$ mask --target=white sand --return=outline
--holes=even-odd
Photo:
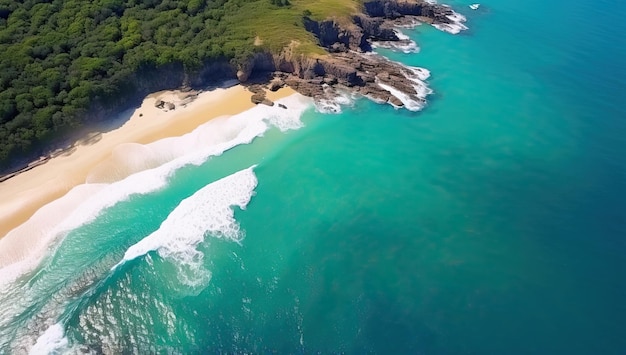
[[[105,174],[114,164],[116,146],[120,151],[124,144],[131,143],[147,144],[164,138],[178,136],[188,133],[209,120],[220,116],[233,115],[252,108],[254,104],[249,100],[252,94],[240,85],[224,89],[217,89],[201,93],[194,101],[185,105],[183,100],[186,94],[179,91],[164,91],[148,96],[127,122],[120,128],[103,134],[97,135],[87,143],[80,144],[74,149],[53,158],[44,164],[22,173],[0,184],[0,237],[5,236],[11,230],[25,222],[40,208],[64,195],[74,187],[87,182],[112,182],[109,174]],[[268,92],[267,98],[274,101],[295,93],[292,89],[285,88],[275,92]],[[157,99],[176,103],[176,109],[167,112],[154,106]],[[133,171],[115,175],[115,180],[119,180]]]

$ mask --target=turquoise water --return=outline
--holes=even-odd
[[[576,2],[489,0],[474,12],[462,0],[449,3],[468,17],[469,30],[455,36],[424,26],[406,32],[422,47],[419,54],[379,53],[409,65],[428,68],[432,75],[428,82],[434,92],[425,111],[414,113],[359,100],[338,115],[321,114],[310,109],[301,117],[306,127],[284,133],[274,128],[248,145],[241,145],[200,165],[177,169],[163,189],[129,198],[102,212],[95,220],[69,232],[34,272],[13,283],[0,296],[4,308],[0,332],[0,353],[22,352],[53,324],[60,326],[59,351],[193,353],[209,352],[495,354],[622,354],[626,352],[626,144],[626,81],[624,24],[626,5],[621,2],[580,0]],[[196,202],[202,188],[229,175],[222,182],[250,200],[245,209],[234,207],[234,221],[211,222],[213,217],[194,215],[219,199],[213,195],[179,219],[170,218],[182,200]],[[168,237],[190,236],[187,241],[122,261],[129,248],[159,229],[167,219],[175,226],[161,233]],[[254,192],[241,188],[243,179],[230,175],[253,166]],[[238,230],[237,237],[219,232]]]

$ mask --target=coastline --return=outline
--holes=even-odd
[[[294,61],[291,70],[283,71],[279,69],[286,58],[274,56],[254,58],[246,70],[237,72],[238,81],[245,83],[257,65],[274,72],[274,79],[263,84],[237,85],[226,88],[219,88],[197,94],[180,90],[156,92],[147,96],[141,105],[121,127],[109,132],[89,135],[64,151],[57,151],[32,163],[26,168],[0,183],[0,242],[16,237],[12,231],[35,216],[56,214],[61,211],[43,208],[80,185],[82,190],[95,189],[100,185],[116,182],[141,171],[154,167],[155,162],[151,156],[142,156],[142,146],[159,141],[164,145],[172,143],[165,138],[181,137],[214,118],[237,115],[261,103],[272,105],[274,101],[297,93],[313,99],[330,112],[338,112],[338,103],[334,100],[345,90],[378,102],[413,111],[420,111],[425,103],[425,97],[431,92],[423,81],[430,75],[426,69],[405,66],[381,56],[368,56],[368,42],[359,41],[335,51],[328,44],[342,42],[338,36],[324,37],[319,28],[327,26],[342,30],[341,25],[333,20],[318,22],[307,19],[308,30],[319,37],[321,45],[329,49],[329,55],[314,59],[303,57]],[[424,9],[413,3],[400,6],[403,21],[382,19],[389,14],[375,6],[367,10],[356,20],[359,29],[348,33],[348,37],[376,40],[400,41],[403,36],[396,28],[405,20],[413,24]],[[434,23],[462,26],[466,18],[443,6],[429,5],[432,12],[431,17]],[[40,233],[42,228],[35,228],[27,233]],[[269,61],[265,67],[255,61]],[[441,31],[452,32],[447,29],[438,27]],[[0,256],[0,267],[5,263]],[[127,161],[132,164],[117,164]]]
[[[0,196],[4,196],[0,204],[0,238],[6,236],[10,231],[24,223],[36,213],[39,209],[63,196],[74,187],[89,182],[112,182],[121,179],[134,172],[104,178],[102,172],[110,168],[116,148],[128,144],[148,144],[165,138],[179,136],[190,132],[200,125],[212,119],[223,116],[230,116],[248,110],[256,105],[250,100],[253,94],[240,84],[227,88],[219,88],[199,93],[193,101],[187,103],[184,97],[190,95],[179,90],[158,92],[147,96],[141,105],[121,127],[106,133],[97,133],[93,136],[80,141],[73,147],[49,159],[43,164],[34,167],[0,183]],[[268,91],[267,98],[273,101],[292,95],[295,91],[287,87],[274,92]],[[167,111],[154,107],[157,100],[175,102],[178,108]]]

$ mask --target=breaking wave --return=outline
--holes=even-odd
[[[395,51],[399,51],[407,54],[412,53],[417,53],[421,50],[415,41],[414,41],[408,36],[398,30],[394,30],[395,33],[399,40],[397,41],[375,41],[371,43],[373,48],[382,48],[389,49]]]
[[[442,23],[433,24],[433,28],[434,27],[442,31],[447,32],[453,34],[457,34],[469,28],[463,23],[466,22],[466,17],[460,14],[453,11],[453,14],[446,17],[453,23],[446,24]]]
[[[283,131],[301,128],[300,116],[311,104],[311,100],[300,95],[292,96],[276,101],[288,108],[260,105],[236,115],[212,119],[186,135],[168,138],[146,145],[132,144],[123,146],[127,159],[118,162],[122,165],[133,165],[140,161],[144,169],[113,183],[99,183],[109,178],[90,176],[86,184],[75,187],[63,197],[43,207],[26,222],[13,230],[0,240],[0,285],[4,285],[15,280],[38,265],[51,246],[60,240],[68,232],[92,221],[104,210],[137,194],[144,194],[156,191],[166,186],[171,174],[178,169],[186,165],[200,165],[212,156],[216,156],[238,145],[251,143],[255,138],[264,134],[272,125]],[[146,157],[151,163],[147,167],[140,157]]]
[[[151,251],[156,251],[161,257],[173,261],[179,269],[179,280],[189,286],[205,285],[209,280],[211,274],[201,266],[204,255],[195,248],[208,235],[218,238],[225,238],[238,242],[245,237],[234,217],[234,206],[245,209],[251,198],[257,185],[257,180],[253,170],[254,166],[209,184],[181,202],[170,214],[162,224],[159,229],[132,246],[126,251],[122,261],[113,268],[114,270],[124,263],[144,255]]]
[[[389,92],[401,101],[405,108],[411,111],[419,111],[425,106],[426,102],[425,98],[433,92],[424,81],[430,76],[430,72],[426,69],[417,67],[403,66],[405,69],[404,73],[405,77],[413,83],[413,87],[416,93],[415,95],[410,95],[387,83],[378,82],[378,85]]]

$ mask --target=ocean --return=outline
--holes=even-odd
[[[177,143],[177,159],[112,185],[93,186],[87,203],[56,228],[42,231],[42,241],[30,263],[0,270],[0,353],[272,353],[495,354],[625,354],[626,348],[626,71],[625,2],[604,0],[552,1],[485,0],[476,11],[465,0],[447,2],[467,18],[468,30],[453,35],[426,25],[401,30],[421,48],[417,54],[378,48],[377,53],[404,64],[430,70],[428,105],[417,113],[361,99],[344,98],[341,114],[320,113],[309,101],[294,96],[283,101],[290,110],[256,108],[237,117],[221,131],[206,130],[193,138],[213,142],[204,150],[192,145],[186,151]]]

